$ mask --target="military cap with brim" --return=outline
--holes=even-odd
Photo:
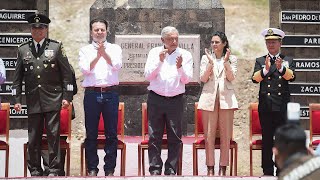
[[[281,30],[276,28],[266,28],[268,29],[264,29],[261,33],[261,35],[265,37],[266,40],[271,39],[283,39],[285,37],[285,33]]]
[[[45,26],[46,28],[51,21],[48,17],[42,14],[35,14],[30,16],[29,16],[27,20],[30,25],[31,23],[32,27],[42,27]]]

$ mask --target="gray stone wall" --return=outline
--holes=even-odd
[[[292,23],[288,24],[280,23],[280,11],[320,11],[320,0],[270,0],[270,27],[278,27],[282,29],[287,35],[320,35],[320,24],[308,24],[304,23],[300,24],[296,23]],[[320,47],[296,47],[284,48],[284,46],[281,50],[283,54],[291,56],[298,59],[301,58],[320,58]],[[320,83],[320,75],[319,71],[311,72],[313,71],[301,71],[296,73],[296,82],[307,83]],[[320,103],[320,96],[302,96],[292,96],[291,100],[294,102],[297,102],[301,104],[301,106],[307,106],[311,103]],[[303,126],[307,129],[309,128],[309,120],[307,119],[302,121]]]
[[[109,23],[109,32],[107,40],[113,43],[115,42],[115,35],[127,35],[160,34],[162,28],[169,25],[174,26],[178,29],[180,34],[200,34],[200,55],[204,54],[204,48],[210,46],[211,34],[217,31],[225,31],[225,11],[220,0],[127,0],[97,0],[90,9],[90,20],[97,18],[105,18]],[[120,84],[120,100],[125,102],[125,134],[130,135],[141,135],[141,103],[146,102],[147,96],[147,84],[129,84],[131,85]],[[188,84],[186,90],[186,97],[184,118],[183,125],[183,135],[192,134],[194,130],[194,102],[198,101],[201,88],[199,84]]]
[[[38,10],[40,13],[48,15],[49,11],[49,0],[1,0],[0,7],[1,10]],[[29,23],[2,23],[4,22],[0,23],[0,32],[3,33],[30,33],[30,28],[28,24]],[[0,46],[0,58],[16,58],[17,54],[17,46]],[[11,118],[10,121],[10,128],[13,129],[23,129],[27,128],[27,119],[19,119]],[[2,102],[10,102],[12,106],[13,105],[12,96],[10,95],[1,95]],[[8,71],[7,69],[6,73],[7,81],[11,82],[13,81],[14,71]],[[25,104],[25,97],[23,97],[23,104]]]

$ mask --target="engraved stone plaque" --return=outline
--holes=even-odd
[[[145,65],[149,51],[153,48],[158,46],[162,46],[161,37],[160,35],[115,35],[115,43],[122,47],[122,52],[123,58],[122,60],[123,64],[120,72],[119,77],[121,83],[140,83],[147,82],[144,77],[144,71]],[[193,67],[193,78],[191,82],[195,83],[199,82],[200,54],[200,35],[179,35],[179,47],[188,50],[192,54],[194,66]]]

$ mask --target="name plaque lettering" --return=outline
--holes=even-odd
[[[31,40],[32,40],[32,37],[30,33],[0,33],[0,46],[17,46],[24,42]]]
[[[285,23],[306,24],[320,24],[320,11],[281,11],[280,18],[281,23]]]
[[[320,83],[291,83],[289,84],[290,94],[294,96],[297,95],[314,96],[320,96]]]
[[[0,23],[27,23],[27,18],[32,15],[36,13],[36,10],[0,10]]]
[[[295,66],[295,71],[320,71],[320,59],[294,59],[296,67]]]
[[[320,35],[286,35],[282,42],[282,47],[320,47]]]
[[[5,83],[0,85],[0,95],[12,95],[12,86],[13,82],[5,82]],[[23,83],[22,88],[23,93],[21,94],[26,94],[24,93],[25,89],[25,85]]]
[[[123,63],[121,71],[119,72],[119,76],[120,82],[127,83],[145,83],[147,82],[144,76],[144,71],[149,51],[154,47],[163,46],[160,35],[115,35],[115,43],[122,47],[122,61]],[[200,35],[179,35],[179,47],[188,50],[192,54],[194,66],[193,67],[193,79],[190,81],[196,83],[199,81],[200,57]]]
[[[300,119],[309,119],[309,107],[305,106],[301,106],[300,109]]]
[[[2,58],[2,59],[4,63],[4,67],[5,65],[6,70],[12,70],[10,71],[15,70],[17,62],[16,63],[17,58]]]
[[[10,118],[28,118],[27,111],[27,105],[22,105],[21,109],[20,111],[16,111],[14,108],[14,105],[10,105]]]

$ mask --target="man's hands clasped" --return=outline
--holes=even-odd
[[[159,56],[160,62],[164,62],[165,57],[166,59],[166,54],[168,53],[168,49],[163,49],[159,54]],[[182,66],[182,64],[183,60],[182,55],[178,55],[180,56],[177,56],[176,61],[176,65],[177,69],[181,68]]]

